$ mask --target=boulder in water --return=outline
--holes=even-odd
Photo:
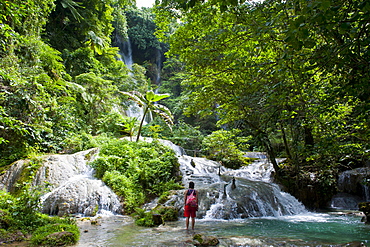
[[[359,210],[363,212],[365,216],[364,217],[362,221],[366,223],[364,224],[370,224],[370,202],[362,202],[360,203],[359,204]]]
[[[193,244],[196,246],[215,246],[219,244],[219,240],[216,237],[212,236],[207,236],[200,234],[195,234],[193,238]]]

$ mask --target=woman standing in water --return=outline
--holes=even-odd
[[[189,189],[185,191],[184,202],[185,205],[184,210],[184,217],[186,217],[186,228],[188,231],[189,225],[189,219],[191,216],[192,220],[192,230],[194,230],[195,221],[196,213],[197,209],[198,211],[198,194],[196,190],[194,188],[194,182],[190,182],[189,185]]]

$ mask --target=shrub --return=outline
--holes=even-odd
[[[169,190],[179,189],[183,187],[177,183],[180,181],[179,172],[179,165],[177,159],[173,150],[155,141],[151,143],[145,142],[133,142],[127,140],[111,139],[101,144],[100,156],[102,156],[89,164],[96,169],[96,177],[100,178],[116,193],[124,198],[124,206],[127,213],[133,212],[135,208],[140,206],[152,198],[156,197]]]
[[[20,190],[16,196],[4,191],[0,190],[0,239],[7,241],[20,241],[25,239],[24,234],[31,234],[43,231],[44,228],[51,228],[60,229],[54,226],[62,225],[64,230],[67,229],[77,229],[77,232],[72,230],[71,234],[63,234],[57,239],[65,239],[62,241],[69,244],[71,243],[75,243],[79,236],[79,231],[74,220],[69,218],[50,217],[47,215],[39,213],[39,194],[35,188],[31,189],[28,184]],[[45,242],[44,246],[55,246],[57,240],[52,241],[52,237],[47,241],[55,243],[49,245]],[[32,238],[39,239],[36,235]],[[67,235],[72,235],[74,236],[67,237]],[[42,240],[35,240],[36,242]]]
[[[155,213],[156,212],[162,216],[163,221],[177,221],[178,219],[178,209],[176,207],[170,206],[159,206],[159,207],[155,209]]]
[[[135,220],[135,224],[139,226],[152,227],[157,226],[163,224],[163,220],[160,214],[158,214],[154,211],[150,211],[146,212],[145,210],[140,208],[136,208],[134,214],[132,214]]]
[[[220,161],[227,167],[235,169],[248,164],[251,162],[251,159],[244,157],[244,153],[242,150],[248,149],[249,145],[247,143],[250,139],[250,137],[240,137],[236,136],[241,132],[235,129],[230,131],[225,130],[221,130],[215,131],[211,134],[205,137],[203,141],[204,150],[208,152],[208,158]]]
[[[31,244],[37,246],[62,246],[71,245],[77,243],[80,235],[77,225],[65,224],[50,224],[38,228],[34,233],[31,238]]]
[[[27,231],[31,231],[40,225],[40,221],[39,204],[40,192],[34,189],[30,189],[30,185],[26,185],[19,190],[16,196],[14,196],[4,191],[0,191],[0,209],[4,212],[6,212],[6,218],[12,223],[10,228],[23,230]]]

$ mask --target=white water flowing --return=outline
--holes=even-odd
[[[128,74],[130,77],[132,81],[133,85],[137,83],[136,80],[132,71],[134,62],[133,60],[131,42],[128,36],[127,40],[123,40],[117,33],[116,36],[116,43],[119,49],[119,53],[120,57],[118,59],[124,62],[126,66],[129,70]],[[126,117],[135,118],[138,120],[136,121],[141,121],[142,117],[143,117],[144,113],[143,107],[140,107],[136,102],[130,101],[128,101],[126,107],[127,105],[127,110],[125,110]],[[144,120],[144,124],[145,124],[149,123],[152,119],[151,113],[149,112]]]
[[[271,175],[273,171],[272,164],[266,159],[261,159],[257,160],[248,166],[233,170],[220,165],[218,162],[202,158],[178,154],[178,158],[180,165],[180,170],[183,177],[182,182],[186,187],[191,180],[195,183],[195,187],[199,192],[199,207],[198,216],[205,219],[235,219],[253,217],[266,217],[270,216],[277,217],[287,215],[293,215],[307,213],[305,207],[295,198],[289,194],[282,191],[277,184],[271,183]],[[167,202],[168,205],[174,205],[182,211],[183,196],[184,190],[178,193]]]
[[[31,186],[40,187],[47,185],[50,191],[41,197],[42,205],[42,212],[48,214],[62,216],[70,214],[81,214],[87,216],[91,216],[95,214],[103,214],[122,213],[122,207],[119,199],[116,194],[100,180],[94,178],[94,171],[87,163],[93,160],[97,157],[98,149],[88,150],[69,155],[50,155],[42,157],[41,166],[37,171]],[[15,184],[23,170],[28,166],[28,162],[22,160],[15,163],[4,175],[0,177],[1,187],[10,191]]]
[[[370,167],[360,167],[340,173],[337,182],[338,192],[332,199],[330,203],[330,207],[335,209],[346,210],[358,210],[358,203],[370,200],[370,191],[369,187]]]
[[[46,182],[51,185],[51,191],[47,193],[41,198],[43,206],[42,212],[48,214],[61,216],[67,214],[81,214],[86,216],[90,216],[95,214],[118,213],[122,213],[122,207],[116,194],[100,180],[94,178],[94,171],[87,163],[95,159],[98,153],[98,149],[92,149],[71,155],[52,155],[48,157],[42,167],[36,174],[34,181],[35,185]]]
[[[131,44],[129,37],[128,36],[127,40],[123,40],[117,33],[115,39],[117,40],[115,41],[119,49],[119,53],[120,55],[119,59],[124,62],[127,67],[131,72],[133,63],[132,53],[132,49]]]

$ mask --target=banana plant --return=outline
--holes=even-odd
[[[138,142],[139,140],[142,128],[146,116],[150,111],[151,113],[157,115],[162,118],[172,131],[173,120],[173,116],[170,110],[165,106],[157,103],[159,101],[170,96],[169,94],[156,94],[151,90],[150,90],[146,92],[145,96],[141,94],[141,93],[137,91],[125,92],[119,92],[129,97],[129,99],[135,101],[139,106],[140,107],[144,107],[143,115],[140,124],[136,140]]]

